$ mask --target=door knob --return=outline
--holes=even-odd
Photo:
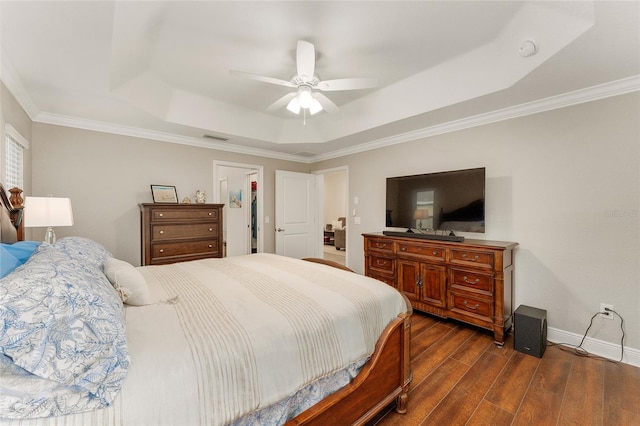
[[[277,228],[276,231],[279,232],[284,232],[285,230],[281,228]]]

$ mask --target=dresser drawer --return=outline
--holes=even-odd
[[[369,250],[385,253],[392,254],[393,252],[393,242],[389,240],[384,239],[366,238],[367,244],[366,251]]]
[[[185,209],[153,208],[151,212],[151,220],[155,221],[190,220],[218,220],[218,209],[214,208],[203,208]]]
[[[476,272],[459,269],[451,268],[450,273],[450,283],[453,288],[458,288],[462,290],[481,293],[489,296],[493,295],[493,288],[494,276],[489,274],[484,274]]]
[[[157,241],[187,238],[197,238],[216,237],[218,234],[218,229],[217,224],[209,223],[204,223],[200,224],[156,224],[152,225],[152,231],[151,235],[152,241]]]
[[[493,300],[491,299],[476,298],[467,294],[457,293],[451,293],[451,309],[460,312],[467,314],[471,314],[491,319],[493,315]]]
[[[167,257],[184,256],[198,256],[207,257],[208,254],[212,257],[216,255],[221,251],[218,243],[218,239],[207,240],[175,243],[157,243],[152,245],[152,249],[151,251],[153,260],[155,260]]]
[[[400,242],[398,245],[398,249],[397,254],[400,256],[404,255],[415,256],[419,256],[424,259],[427,259],[431,261],[439,261],[444,262],[446,250],[442,247],[438,247],[425,244],[415,244]]]
[[[395,269],[394,267],[395,263],[394,259],[376,255],[372,254],[366,257],[367,263],[367,269],[379,273],[386,274],[390,275],[395,273]]]
[[[392,287],[397,288],[397,286],[395,276],[391,275],[386,275],[378,274],[372,273],[374,274],[368,274],[367,276],[378,280],[383,282]]]
[[[451,248],[451,256],[450,263],[455,264],[473,266],[485,268],[493,268],[494,262],[494,256],[493,252],[487,251],[475,251]]]

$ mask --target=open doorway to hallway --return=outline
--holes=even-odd
[[[348,201],[348,169],[344,167],[334,169],[319,171],[315,173],[323,175],[322,196],[323,200],[322,204],[323,206],[321,216],[323,225],[323,254],[325,259],[334,261],[346,266],[347,262],[348,249],[347,245]]]

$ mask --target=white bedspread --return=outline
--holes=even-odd
[[[65,417],[64,425],[224,425],[253,411],[280,401],[305,386],[371,355],[378,337],[389,322],[407,309],[404,298],[391,287],[370,278],[321,265],[268,254],[255,254],[221,259],[212,259],[161,266],[150,266],[139,268],[148,282],[154,300],[166,300],[177,296],[177,302],[126,308],[127,339],[131,360],[131,366],[123,387],[112,406],[107,409]],[[45,425],[60,424],[60,418],[24,420],[20,425]],[[0,424],[19,424],[1,419]]]

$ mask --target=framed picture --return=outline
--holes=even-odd
[[[241,208],[242,206],[242,190],[233,190],[229,192],[229,207],[232,208]]]
[[[151,190],[153,198],[153,203],[178,203],[177,193],[175,186],[157,185],[151,185]]]

